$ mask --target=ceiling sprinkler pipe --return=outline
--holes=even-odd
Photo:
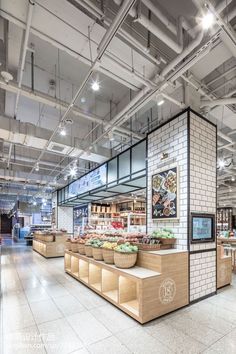
[[[226,99],[221,99],[209,101],[202,101],[201,104],[201,108],[206,107],[204,106],[212,107],[220,105],[227,105],[236,104],[236,98],[224,98]]]

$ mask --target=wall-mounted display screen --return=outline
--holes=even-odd
[[[215,239],[215,215],[203,214],[192,214],[191,217],[192,222],[191,237],[191,243],[208,242],[213,242]]]

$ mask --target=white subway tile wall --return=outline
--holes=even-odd
[[[216,155],[217,151],[216,146],[216,127],[196,115],[191,112],[190,119],[190,212],[194,212],[216,214]],[[210,294],[216,290],[216,252],[214,251],[201,253],[190,254],[190,300],[192,301],[206,295]],[[196,251],[210,249],[217,247],[214,241],[213,243],[204,243],[191,245],[189,250]]]
[[[190,301],[193,301],[212,293],[216,291],[216,251],[210,251],[208,252],[198,253],[194,254],[190,254]]]
[[[68,233],[73,233],[73,208],[71,207],[62,207],[58,206],[57,211],[58,228],[60,229],[62,228],[66,229]]]
[[[187,141],[188,137],[187,130],[187,112],[183,114],[152,133],[148,137],[148,167],[147,174],[148,186],[147,190],[148,200],[152,200],[151,192],[152,175],[157,173],[161,169],[167,169],[172,166],[177,164],[179,169],[179,219],[170,221],[152,220],[151,210],[152,206],[150,201],[147,207],[147,230],[149,233],[159,228],[164,227],[172,228],[177,238],[176,247],[179,249],[187,249],[187,233],[188,193],[187,186],[188,172],[187,168],[188,156]],[[190,113],[190,194],[190,212],[194,212],[216,214],[216,128],[208,122],[191,112]],[[216,291],[216,252],[213,251],[194,254],[190,254],[190,302]],[[203,243],[190,246],[191,251],[197,251],[215,248],[216,243]],[[168,152],[170,159],[165,162],[161,161],[160,157],[163,152]]]
[[[152,133],[148,137],[148,163],[147,176],[148,184],[147,193],[149,202],[147,206],[147,231],[150,233],[159,228],[168,227],[172,229],[177,238],[176,247],[179,249],[187,250],[187,113],[183,113],[183,114]],[[162,220],[152,220],[152,207],[151,203],[152,197],[151,193],[152,181],[152,175],[156,174],[161,169],[167,169],[173,165],[177,165],[179,170],[179,194],[180,198],[179,203],[179,219],[166,221]],[[163,152],[169,154],[169,158],[166,162],[160,161],[160,157]]]

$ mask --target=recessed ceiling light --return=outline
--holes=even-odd
[[[214,17],[212,13],[210,12],[209,12],[205,14],[201,20],[201,22],[203,29],[207,30],[208,29],[213,26],[214,21]]]
[[[156,101],[158,106],[159,106],[163,105],[165,101],[162,95],[158,95]]]
[[[92,85],[91,86],[94,91],[98,91],[100,89],[100,85],[99,85],[98,81],[93,81]]]

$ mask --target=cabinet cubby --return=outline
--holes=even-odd
[[[102,271],[101,267],[95,265],[91,263],[89,265],[89,285],[90,285],[94,288],[99,291],[101,291],[102,277]]]
[[[115,302],[118,302],[118,276],[111,271],[105,270],[107,269],[102,269],[102,290],[103,294]]]
[[[89,264],[88,261],[85,261],[81,259],[79,259],[79,277],[83,282],[88,283],[89,268]]]

